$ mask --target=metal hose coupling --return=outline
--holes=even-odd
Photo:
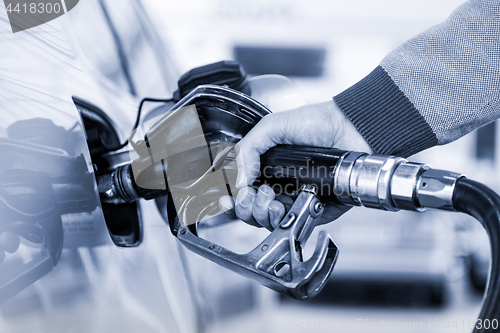
[[[334,189],[337,197],[341,203],[353,206],[362,206],[390,211],[404,210],[415,211],[422,211],[426,208],[432,208],[451,211],[455,210],[453,206],[453,194],[456,182],[463,175],[448,171],[433,169],[427,164],[409,162],[405,159],[400,157],[354,152],[346,152],[336,166],[334,173]]]

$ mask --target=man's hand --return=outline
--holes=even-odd
[[[260,155],[277,144],[303,145],[321,147],[334,147],[345,150],[372,152],[370,147],[352,124],[333,101],[323,103],[303,106],[298,108],[265,116],[237,145],[239,149],[237,157],[238,173],[236,187],[241,189],[238,194],[235,205],[235,212],[238,217],[249,224],[258,225],[271,229],[275,228],[284,216],[288,207],[292,205],[291,198],[284,196],[277,198],[271,187],[264,185],[257,191],[249,186],[255,181],[260,169]],[[326,207],[321,219],[320,223],[327,223],[337,218],[349,209],[346,207]],[[226,209],[233,206],[231,198],[225,197],[220,200],[221,208]]]

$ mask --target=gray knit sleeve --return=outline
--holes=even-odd
[[[444,144],[454,140],[483,125],[500,117],[500,0],[471,0],[456,9],[446,21],[429,29],[409,40],[385,57],[378,68],[364,79],[354,86],[333,98],[376,152],[407,156],[437,144]]]

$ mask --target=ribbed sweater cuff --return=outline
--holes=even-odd
[[[405,157],[409,156],[438,144],[437,137],[419,112],[392,80],[385,70],[379,65],[365,78],[333,98],[337,105],[354,125],[376,153],[390,155],[395,155]]]

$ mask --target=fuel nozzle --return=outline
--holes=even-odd
[[[433,170],[427,165],[409,162],[401,157],[375,155],[329,148],[283,145],[276,146],[261,156],[261,170],[254,186],[268,184],[275,190],[292,196],[294,203],[281,222],[261,244],[247,254],[238,254],[198,236],[197,229],[200,221],[212,226],[228,217],[219,210],[218,200],[223,195],[234,195],[237,166],[235,144],[271,111],[257,101],[240,92],[217,86],[198,86],[154,122],[143,139],[132,144],[139,157],[130,163],[121,165],[110,173],[99,176],[97,180],[100,197],[103,202],[114,204],[165,197],[157,201],[174,236],[192,251],[216,263],[255,280],[275,290],[297,299],[306,299],[314,296],[323,288],[336,261],[338,250],[326,232],[320,232],[315,252],[309,260],[304,261],[301,250],[323,212],[324,204],[363,206],[391,211],[404,210],[420,211],[426,207],[453,210],[453,193],[456,182],[462,175],[440,170]]]

